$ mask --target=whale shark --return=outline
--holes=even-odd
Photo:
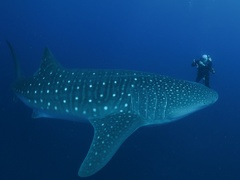
[[[201,84],[189,81],[177,79],[167,76],[152,73],[124,70],[80,69],[66,69],[61,66],[48,48],[44,50],[40,67],[34,75],[28,78],[22,77],[19,68],[17,61],[10,43],[8,43],[13,56],[18,77],[13,87],[15,93],[26,105],[33,109],[33,118],[55,118],[71,120],[82,122],[88,122],[94,127],[94,136],[88,152],[79,169],[78,175],[82,177],[87,177],[93,175],[104,167],[114,155],[124,141],[135,131],[139,128],[144,126],[162,124],[172,122],[208,106],[216,102],[218,98],[217,92]]]

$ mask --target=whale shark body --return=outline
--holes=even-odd
[[[135,131],[140,127],[150,125],[167,123],[181,118],[189,114],[212,104],[218,99],[218,95],[215,91],[197,83],[149,73],[121,70],[73,70],[63,68],[55,59],[49,49],[44,50],[41,66],[38,71],[31,78],[18,78],[14,86],[14,90],[18,97],[27,105],[33,109],[33,117],[38,118],[44,117],[51,118],[57,118],[91,122],[94,129],[94,136],[89,150],[79,170],[78,175],[84,177],[93,175],[107,164],[124,141]]]

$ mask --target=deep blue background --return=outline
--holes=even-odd
[[[30,76],[38,69],[41,59],[43,47],[48,46],[63,66],[70,68],[103,68],[126,69],[145,71],[168,75],[182,79],[195,80],[196,69],[189,67],[193,58],[198,58],[201,54],[206,53],[212,56],[216,74],[211,77],[211,86],[219,92],[219,101],[212,106],[196,113],[179,121],[161,126],[141,128],[126,141],[107,166],[95,175],[86,179],[120,180],[125,179],[153,180],[157,179],[166,180],[240,180],[240,115],[239,111],[240,87],[239,77],[240,29],[240,2],[236,0],[112,0],[73,0],[63,1],[43,0],[39,1],[27,0],[9,0],[0,2],[0,83],[0,180],[20,179],[29,180],[47,180],[54,179],[73,180],[82,179],[77,176],[78,169],[90,145],[93,132],[91,125],[60,120],[44,119],[31,119],[31,110],[14,97],[11,86],[15,78],[10,54],[5,42],[6,38],[13,44],[25,74]]]

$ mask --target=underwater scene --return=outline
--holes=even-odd
[[[232,0],[227,1],[221,0],[124,0],[120,1],[108,0],[80,0],[58,1],[52,0],[30,1],[9,0],[0,3],[0,80],[1,84],[0,99],[0,180],[22,179],[27,180],[75,180],[79,179],[100,180],[128,180],[132,179],[145,180],[239,180],[240,162],[240,119],[239,106],[240,93],[239,69],[240,15],[239,10],[240,2]]]

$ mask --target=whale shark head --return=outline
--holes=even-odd
[[[94,135],[91,146],[78,172],[79,176],[85,177],[93,175],[106,165],[110,160],[124,141],[136,130],[140,127],[152,124],[161,124],[179,119],[189,114],[208,106],[212,104],[219,98],[215,91],[197,83],[150,73],[121,70],[76,70],[66,69],[60,66],[55,59],[49,49],[45,49],[40,69],[32,77],[25,79],[19,79],[16,83],[14,87],[15,92],[24,103],[33,109],[33,118],[52,118],[82,120],[90,122],[94,129]]]
[[[166,122],[176,120],[188,115],[194,112],[202,109],[216,102],[218,98],[218,93],[215,91],[201,84],[193,82],[186,81],[182,81],[176,80],[179,82],[177,83],[172,83],[175,84],[165,91],[165,102],[166,106],[164,109],[164,114]]]

